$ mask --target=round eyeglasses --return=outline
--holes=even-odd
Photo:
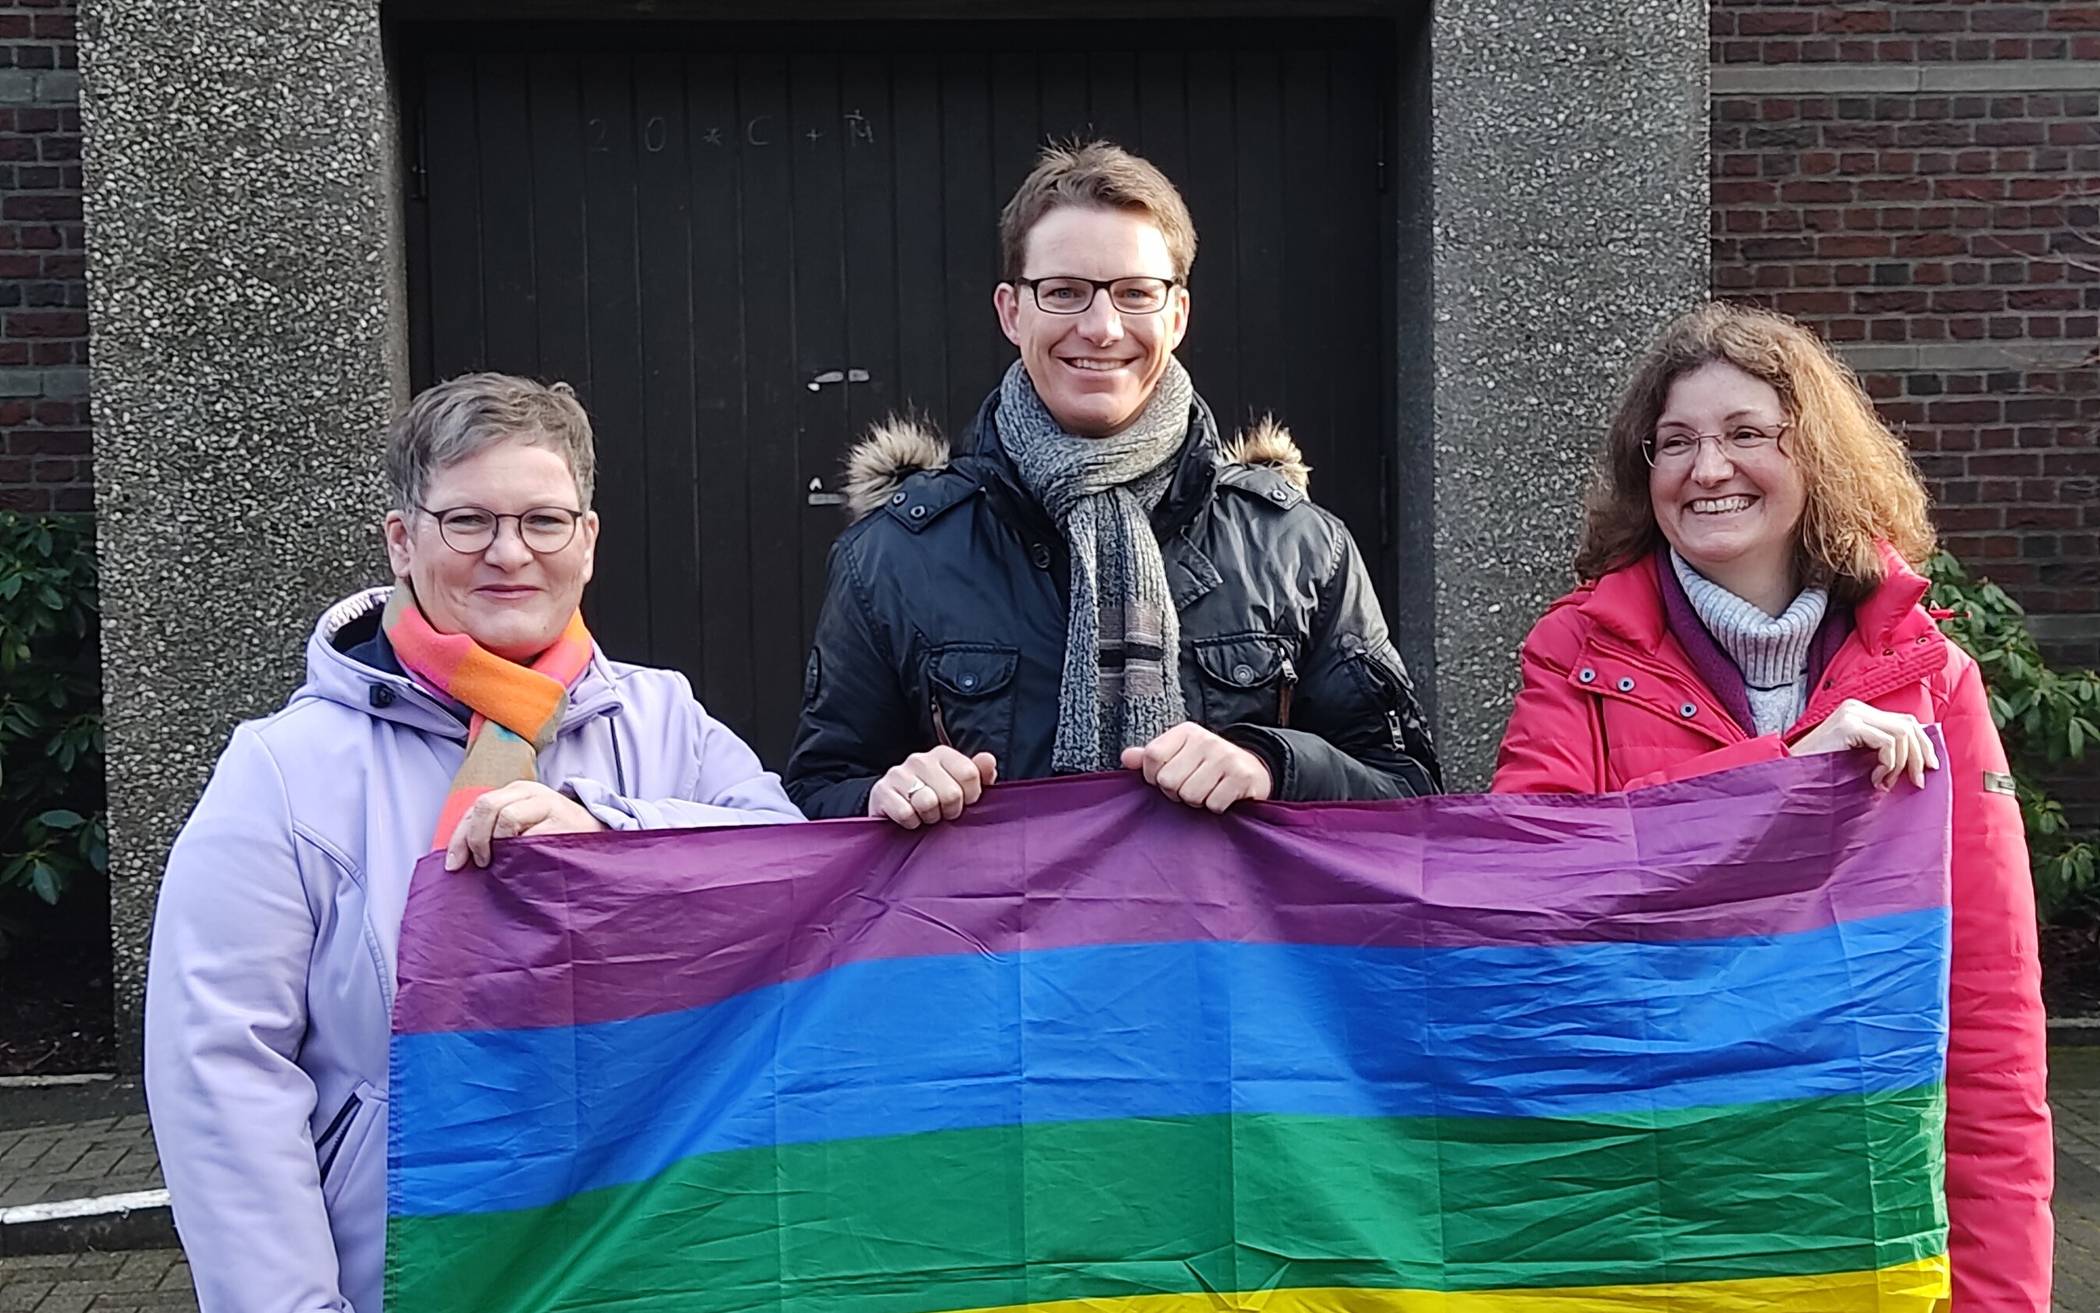
[[[1012,280],[1015,286],[1028,288],[1038,309],[1050,314],[1079,315],[1089,311],[1100,292],[1108,291],[1112,308],[1120,315],[1147,315],[1157,313],[1166,307],[1171,289],[1180,283],[1178,279],[1136,276],[1105,281],[1065,276],[1037,279],[1019,278]]]
[[[1786,423],[1773,427],[1738,425],[1723,433],[1707,434],[1675,429],[1653,435],[1643,441],[1642,452],[1650,467],[1667,470],[1679,469],[1693,464],[1705,443],[1712,441],[1723,454],[1731,458],[1753,457],[1767,450],[1776,448],[1791,424]]]
[[[551,554],[565,549],[573,540],[583,512],[563,507],[537,507],[518,514],[503,514],[472,505],[437,510],[421,505],[417,508],[436,519],[441,537],[447,547],[461,554],[476,555],[487,551],[496,542],[503,520],[515,521],[521,542],[535,554]]]

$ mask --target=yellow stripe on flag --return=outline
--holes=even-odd
[[[1942,1256],[1875,1271],[1714,1281],[1542,1289],[1445,1292],[1421,1289],[1309,1288],[1237,1293],[1168,1294],[1030,1303],[967,1311],[971,1313],[1224,1313],[1230,1309],[1252,1313],[1774,1313],[1779,1310],[1821,1313],[1931,1313],[1949,1294],[1949,1268]]]

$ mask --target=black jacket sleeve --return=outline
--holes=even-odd
[[[783,782],[791,798],[810,819],[865,816],[869,793],[882,774],[919,747],[906,746],[914,736],[917,721],[903,695],[897,663],[870,606],[870,595],[862,581],[851,534],[834,545],[830,556],[826,591],[805,676],[803,710]]]
[[[1320,611],[1295,695],[1291,727],[1280,728],[1242,724],[1226,728],[1222,736],[1260,755],[1270,767],[1273,798],[1294,801],[1352,801],[1424,796],[1442,791],[1441,773],[1430,732],[1401,658],[1393,647],[1380,606],[1353,538],[1335,521],[1335,560],[1321,588]]]

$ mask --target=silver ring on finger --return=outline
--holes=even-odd
[[[905,791],[904,796],[907,801],[912,800],[919,791],[933,792],[932,787],[922,779],[917,779],[910,788]]]

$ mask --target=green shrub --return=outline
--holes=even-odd
[[[2087,747],[2100,739],[2100,676],[2091,671],[2058,672],[2045,664],[2025,623],[2023,608],[1988,579],[1972,580],[1952,556],[1941,552],[1927,564],[1931,605],[1955,613],[1941,623],[1945,632],[1980,662],[1989,693],[1990,707],[2012,765],[2030,847],[2039,912],[2044,920],[2091,919],[2100,908],[2100,889],[2096,889],[2096,855],[2100,855],[2100,839],[2071,830],[2061,806],[2036,783],[2053,768],[2084,759]]]
[[[88,872],[107,873],[107,849],[99,659],[96,650],[98,604],[92,523],[86,516],[35,516],[0,511],[0,895],[28,894],[54,905]]]

